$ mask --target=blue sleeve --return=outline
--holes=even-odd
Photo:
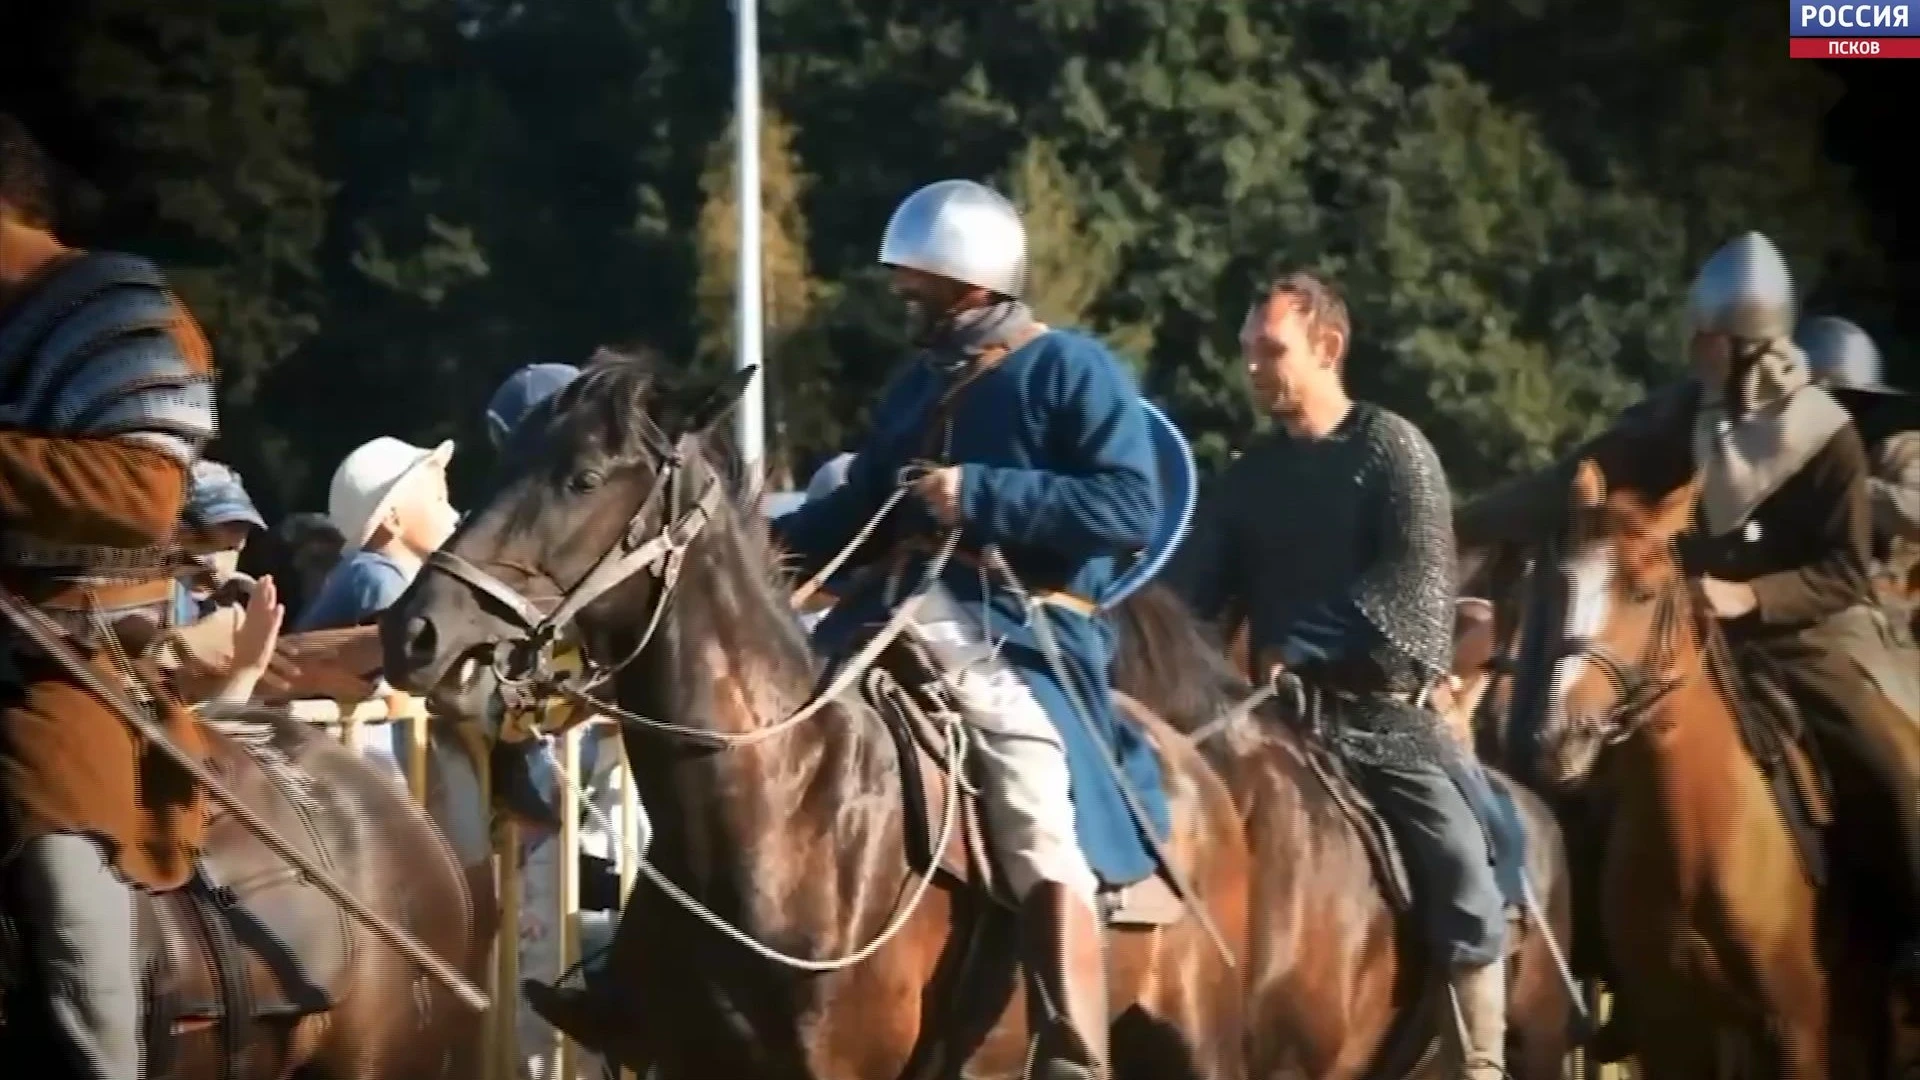
[[[1315,609],[1288,628],[1277,650],[1283,664],[1290,669],[1297,669],[1305,665],[1331,663],[1355,652],[1363,652],[1377,645],[1378,631],[1351,598],[1344,597]]]
[[[355,622],[383,611],[397,601],[405,591],[408,583],[406,577],[398,570],[384,563],[361,563],[349,577],[350,593],[354,611],[351,621]]]
[[[891,383],[874,412],[876,430],[858,447],[843,483],[828,496],[807,502],[799,508],[772,521],[771,532],[775,543],[795,560],[798,571],[809,576],[841,553],[885,502],[894,485],[893,471],[899,467],[891,447],[887,445],[883,420],[912,405],[916,394],[915,373],[911,370]],[[849,568],[861,565],[866,556],[881,549],[870,539],[868,552],[857,554],[846,564]],[[884,530],[876,530],[876,539],[884,535]]]
[[[323,583],[320,590],[297,621],[295,629],[299,632],[342,628],[354,625],[366,617],[384,610],[398,600],[407,587],[405,575],[387,563],[349,557],[348,561],[339,564]]]
[[[338,565],[327,576],[314,596],[306,602],[304,608],[293,621],[292,631],[301,632],[336,628],[341,625],[336,612],[342,605],[338,599],[341,589],[340,577],[345,571],[344,565]]]
[[[800,572],[809,576],[837,556],[863,528],[886,499],[891,480],[883,473],[887,465],[864,444],[851,464],[845,481],[829,495],[806,503],[770,523],[774,540],[784,552],[793,557]],[[864,560],[857,554],[847,565],[856,567]]]
[[[1049,357],[1041,389],[1049,429],[1039,441],[1060,457],[1054,469],[1004,467],[963,463],[959,505],[964,524],[990,542],[1050,550],[1074,559],[1131,553],[1150,542],[1159,513],[1157,469],[1149,421],[1138,394],[1116,361],[1095,348],[1065,345]]]
[[[1234,466],[1230,468],[1213,493],[1201,502],[1194,517],[1192,528],[1164,572],[1163,581],[1183,599],[1196,617],[1224,628],[1226,617],[1238,598],[1232,569],[1239,565],[1234,548],[1231,514],[1232,502],[1227,493],[1233,484]]]

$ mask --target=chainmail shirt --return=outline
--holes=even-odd
[[[1223,478],[1169,576],[1201,616],[1215,621],[1231,614],[1247,618],[1254,655],[1278,656],[1310,683],[1328,692],[1334,737],[1359,759],[1379,763],[1431,758],[1443,752],[1444,736],[1433,714],[1408,703],[1450,668],[1456,567],[1447,479],[1432,445],[1408,420],[1379,407],[1359,402],[1329,436],[1309,441],[1277,431],[1243,455]]]

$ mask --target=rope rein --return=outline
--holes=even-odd
[[[805,704],[777,722],[738,733],[718,732],[662,721],[600,699],[592,695],[641,654],[656,632],[678,583],[685,553],[700,528],[684,530],[676,540],[652,548],[651,558],[619,560],[627,575],[652,569],[662,581],[645,632],[618,664],[602,667],[581,686],[561,680],[548,687],[582,711],[607,717],[624,727],[726,751],[754,746],[790,731],[841,698],[862,677],[916,615],[922,598],[939,578],[959,546],[960,530],[949,530],[923,571],[917,586],[878,633]],[[695,919],[771,963],[803,972],[827,973],[848,969],[870,958],[897,936],[918,912],[940,871],[937,855],[896,904],[885,925],[865,944],[845,955],[829,959],[800,958],[764,944],[684,890],[624,837],[621,845],[642,877]],[[948,709],[939,720],[947,762],[946,803],[934,852],[945,851],[958,828],[961,796],[965,788],[964,764],[970,751],[970,736],[958,713]],[[889,497],[840,553],[801,587],[808,594],[832,576],[875,531],[910,489],[902,484]],[[610,834],[617,833],[602,810],[589,799],[578,778],[567,776],[549,754],[538,755],[557,783],[571,785],[596,823]],[[485,572],[469,565],[441,567],[473,585]],[[532,686],[537,680],[521,679],[515,685]],[[551,615],[541,617],[539,624],[551,623]]]

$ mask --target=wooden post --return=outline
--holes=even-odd
[[[431,719],[423,709],[417,709],[406,722],[406,768],[409,788],[415,801],[422,806],[426,806],[429,795],[428,783]]]
[[[553,842],[558,844],[555,861],[558,875],[558,903],[559,965],[562,973],[572,969],[580,960],[580,903],[579,806],[580,742],[585,725],[575,723],[560,734],[560,768],[555,801],[561,827]],[[563,1080],[573,1080],[575,1055],[572,1041],[562,1035],[557,1038],[557,1076]]]
[[[519,941],[521,892],[520,875],[520,841],[518,824],[502,814],[496,824],[495,854],[500,916],[500,925],[497,933],[495,960],[497,986],[503,992],[493,1000],[500,1014],[494,1026],[495,1045],[492,1051],[498,1062],[495,1075],[499,1080],[519,1077],[521,1065],[517,1034],[519,1002]]]
[[[625,741],[615,726],[611,741],[619,748],[622,776],[620,788],[619,833],[614,854],[618,876],[619,902],[614,913],[616,941],[619,921],[638,874],[637,844],[639,825],[639,800],[636,780],[631,759],[627,754]],[[636,1080],[633,1071],[622,1068],[619,1073],[619,1080]]]

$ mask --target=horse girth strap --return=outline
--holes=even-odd
[[[632,544],[624,540],[607,551],[578,583],[568,590],[554,609],[545,612],[494,575],[446,549],[437,550],[428,557],[427,565],[447,574],[500,603],[522,623],[522,628],[534,639],[550,637],[566,627],[581,610],[634,575],[664,561],[671,566],[717,512],[722,492],[720,483],[711,480],[697,502],[687,512],[644,543]],[[630,539],[655,500],[651,495],[629,522],[623,537]],[[656,493],[672,486],[671,477],[656,486]]]
[[[0,587],[0,614],[72,677],[75,682],[128,724],[138,735],[191,778],[219,806],[259,842],[381,940],[445,986],[477,1013],[490,1008],[489,998],[452,965],[436,955],[408,932],[392,924],[357,898],[323,868],[279,834],[227,788],[198,758],[180,749],[147,711],[107,684],[62,637],[57,627],[48,617]]]

